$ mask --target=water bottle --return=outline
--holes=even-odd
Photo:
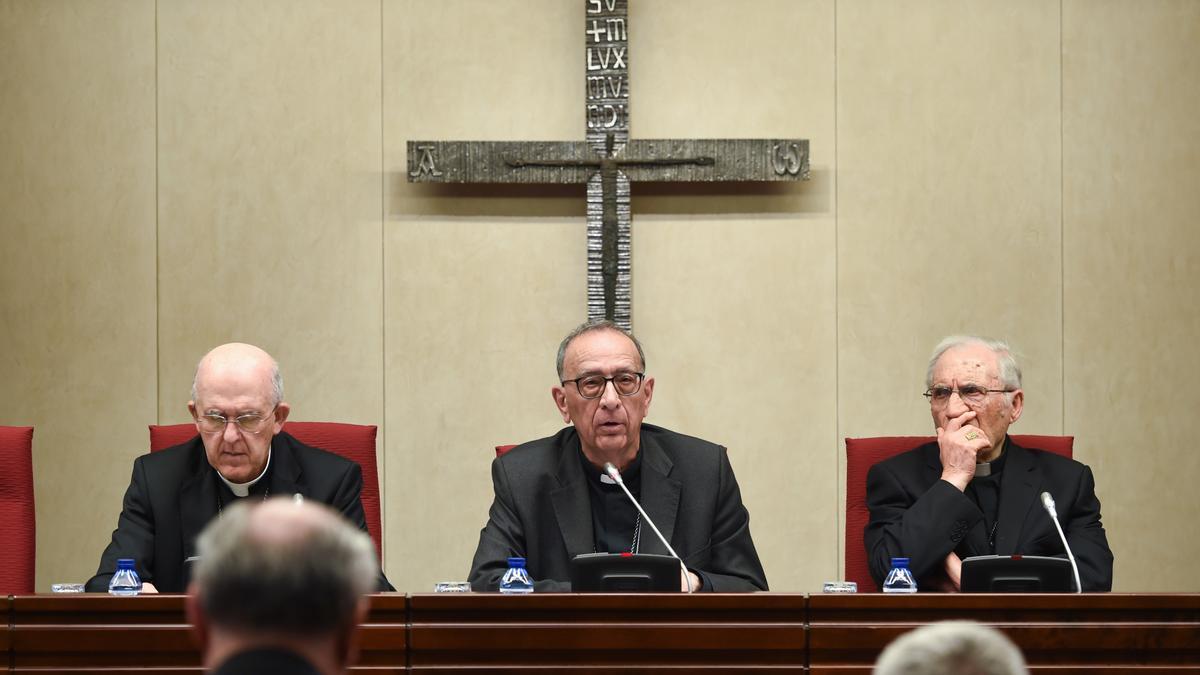
[[[524,557],[509,557],[508,562],[509,567],[504,574],[499,585],[499,592],[509,594],[522,594],[534,592],[533,583],[525,567],[526,562]]]
[[[909,558],[892,558],[890,571],[884,581],[882,588],[883,593],[917,593],[917,584],[908,567]]]
[[[130,558],[122,558],[117,561],[118,567],[110,581],[108,589],[110,594],[120,596],[131,596],[138,595],[142,588],[142,583],[135,569],[135,560]]]

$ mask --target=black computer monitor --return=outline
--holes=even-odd
[[[963,592],[1006,593],[1075,592],[1075,585],[1071,564],[1067,559],[1054,557],[1013,555],[1009,556],[990,555],[969,557],[962,561],[960,585]]]
[[[653,554],[605,553],[576,555],[570,562],[570,573],[573,592],[607,592],[614,593],[637,592],[680,592],[680,563],[675,557]]]

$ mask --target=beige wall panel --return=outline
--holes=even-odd
[[[556,382],[554,360],[559,339],[581,319],[584,256],[580,224],[571,219],[541,219],[536,221],[423,219],[388,223],[386,248],[387,422],[390,430],[386,479],[392,487],[386,504],[390,578],[399,590],[428,593],[437,580],[465,579],[491,500],[490,466],[496,445],[522,442],[550,435],[563,426],[548,392]]]
[[[144,447],[145,424],[155,413],[154,10],[153,2],[51,3],[6,1],[0,8],[0,220],[6,254],[0,273],[0,409],[0,424],[35,425],[34,460],[38,531],[36,590],[47,593],[52,582],[86,580],[93,572],[113,525],[134,456]]]
[[[499,186],[477,187],[414,185],[406,183],[405,147],[408,140],[583,140],[585,131],[584,85],[584,3],[571,0],[438,0],[383,0],[385,75],[386,147],[390,215],[457,215],[543,217],[585,215],[582,186]]]
[[[390,1],[384,4],[385,153],[388,178],[385,279],[387,422],[395,431],[388,446],[387,479],[394,487],[387,503],[390,575],[398,589],[426,593],[437,580],[464,579],[491,501],[490,465],[495,444],[519,443],[552,434],[562,426],[548,391],[555,382],[554,355],[561,336],[585,317],[585,245],[582,186],[559,191],[501,186],[491,193],[470,189],[450,193],[404,183],[408,139],[583,140],[583,4],[554,0],[483,3],[461,0],[435,3]]]
[[[1200,4],[1184,0],[1172,2],[1065,2],[1064,7],[1064,249],[1066,428],[1077,436],[1077,457],[1094,468],[1106,527],[1116,560],[1114,591],[1200,591],[1193,567],[1200,548],[1194,535],[1200,498],[1194,484],[1200,463],[1188,430],[1200,403],[1200,357],[1195,345],[1200,326],[1196,297],[1200,282],[1200,191]]]
[[[814,181],[775,191],[703,186],[678,194],[652,189],[634,194],[634,325],[645,344],[651,372],[658,378],[651,422],[727,445],[751,519],[752,530],[772,591],[812,591],[837,575],[835,411],[835,236],[832,192],[834,131],[833,2],[766,2],[746,4],[708,1],[640,3],[631,8],[631,87],[633,135],[650,138],[793,137],[810,138]]]
[[[831,214],[815,214],[811,217],[691,219],[643,218],[636,239],[638,281],[635,326],[645,342],[650,372],[657,378],[654,403],[648,421],[726,445],[751,519],[753,536],[773,591],[818,591],[822,581],[837,578],[836,487],[834,328],[834,232]]]
[[[928,353],[941,337],[958,331],[1008,338],[1023,356],[1027,408],[1016,433],[1059,433],[1062,429],[1061,349],[1059,12],[1057,4],[1044,2],[879,2],[839,2],[837,19],[838,119],[838,289],[839,437],[933,433],[928,406],[921,396]]]
[[[195,363],[210,347],[233,339],[262,345],[281,362],[294,419],[382,424],[382,208],[379,2],[244,2],[231,1],[200,3],[165,2],[159,5],[160,234],[160,416],[163,422],[187,421],[185,405]]]
[[[389,445],[389,538],[406,541],[408,561],[392,548],[393,581],[409,590],[426,590],[433,580],[464,577],[491,499],[490,446],[548,435],[561,426],[548,395],[556,343],[584,314],[583,193],[538,189],[436,191],[404,184],[404,142],[409,139],[583,139],[583,2],[524,2],[385,3],[385,96],[389,189],[386,278],[388,427],[413,431]],[[812,586],[833,571],[832,555],[796,566],[792,551],[832,550],[834,533],[816,503],[834,500],[833,401],[813,415],[809,429],[785,444],[767,438],[776,403],[807,404],[810,393],[773,386],[750,396],[740,384],[721,395],[708,390],[712,380],[759,381],[777,366],[813,371],[817,389],[833,390],[832,232],[829,148],[832,144],[832,3],[778,3],[734,9],[724,3],[634,2],[630,9],[630,64],[634,137],[791,136],[814,138],[826,148],[818,182],[778,193],[698,189],[635,196],[635,327],[648,341],[653,372],[672,383],[657,396],[651,420],[729,444],[754,521],[754,529],[776,588]],[[815,41],[816,66],[792,62],[772,71],[754,66],[782,20]],[[799,298],[782,311],[787,322],[802,325],[798,338],[776,345],[780,312],[767,298],[774,292]],[[751,316],[720,324],[712,338],[700,340],[681,326],[733,312]],[[825,472],[825,487],[783,483],[773,463],[782,459],[794,467],[782,477]],[[689,265],[728,270],[696,283],[677,271]],[[536,40],[505,40],[497,56],[499,30],[538,36]],[[753,364],[723,357],[734,348],[758,353]],[[730,45],[705,45],[733,22]],[[677,354],[691,352],[719,369],[700,368]],[[679,213],[743,214],[692,220]],[[463,485],[465,494],[448,498],[442,485]],[[771,518],[768,511],[779,503],[791,514],[809,513]],[[446,31],[455,31],[454,51],[444,50]],[[713,103],[714,91],[725,91],[728,102]],[[675,216],[643,217],[643,208]],[[436,218],[487,213],[482,219]],[[760,101],[736,103],[751,93]],[[691,246],[671,246],[683,236]],[[798,464],[796,447],[807,453]]]

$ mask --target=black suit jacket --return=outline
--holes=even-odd
[[[942,469],[938,444],[934,441],[874,465],[867,474],[867,502],[871,517],[864,535],[871,575],[880,584],[889,570],[891,557],[908,557],[919,587],[944,579],[943,560],[953,550],[963,556],[992,554],[982,512],[969,497],[948,482],[940,480]],[[995,539],[995,555],[1066,555],[1054,525],[1040,503],[1040,493],[1047,490],[1055,500],[1061,525],[1078,563],[1083,591],[1111,591],[1113,558],[1101,521],[1100,507],[1091,470],[1086,465],[1049,452],[1019,447],[1009,436],[1005,444],[1006,461],[1002,479]]]
[[[291,651],[274,648],[261,648],[241,652],[227,659],[214,671],[212,675],[320,675],[319,671],[302,657]]]
[[[469,578],[475,591],[496,591],[510,556],[525,557],[537,591],[569,592],[569,562],[574,556],[595,551],[589,492],[579,457],[581,440],[572,426],[551,437],[529,442],[494,460],[492,467],[494,499],[473,560]],[[690,569],[703,573],[715,591],[744,591],[767,590],[767,583],[749,531],[749,518],[724,447],[651,425],[641,426],[641,502],[648,515]],[[668,555],[667,550],[650,531],[641,537],[641,552]]]
[[[119,558],[133,558],[143,582],[152,582],[160,593],[180,593],[186,590],[184,560],[195,555],[195,540],[204,527],[218,512],[218,490],[226,490],[217,473],[208,462],[201,439],[197,437],[188,442],[135,459],[130,485],[124,497],[122,510],[110,543],[103,552],[97,574],[87,582],[86,591],[105,592]],[[305,445],[285,432],[273,437],[269,470],[264,480],[271,496],[289,496],[295,494],[330,505],[361,530],[367,531],[361,502],[362,474],[359,464],[328,452]],[[378,583],[380,590],[393,590],[381,574]]]

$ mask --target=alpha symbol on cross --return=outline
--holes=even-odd
[[[422,176],[439,177],[444,175],[436,166],[434,156],[434,145],[425,144],[423,145],[418,145],[416,149],[420,152],[420,155],[416,169],[409,172],[410,179]]]

